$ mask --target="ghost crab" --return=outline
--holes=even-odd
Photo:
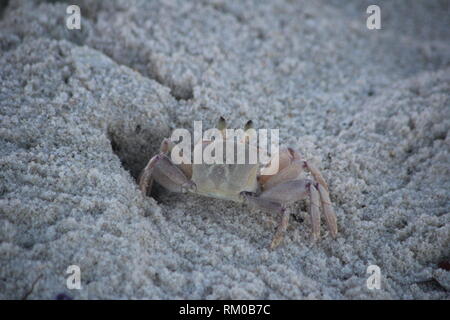
[[[289,211],[286,205],[309,197],[310,201],[309,213],[311,218],[312,236],[314,241],[320,237],[320,220],[322,208],[329,231],[334,239],[337,235],[337,226],[336,217],[331,204],[327,184],[318,169],[306,160],[302,159],[299,153],[290,148],[279,150],[279,166],[276,174],[264,175],[264,168],[259,164],[185,164],[175,165],[169,156],[174,144],[170,139],[164,139],[161,144],[160,153],[151,158],[141,173],[138,180],[140,190],[145,195],[151,191],[153,180],[172,192],[190,192],[199,195],[245,203],[255,208],[275,212],[280,215],[280,220],[270,246],[273,249],[281,243],[289,222]],[[226,124],[222,116],[219,121],[218,129],[225,133]],[[216,142],[213,140],[200,140],[201,148]],[[309,172],[313,179],[300,178],[301,173],[305,171]],[[247,151],[251,147],[246,139],[237,143],[244,143]],[[245,127],[245,132],[253,126],[250,120]]]

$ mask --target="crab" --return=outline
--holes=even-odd
[[[154,181],[170,191],[184,193],[188,192],[203,196],[233,201],[246,204],[256,209],[275,212],[279,215],[279,222],[269,247],[273,249],[280,245],[287,229],[290,215],[289,205],[309,197],[309,213],[311,221],[313,242],[320,239],[321,208],[331,236],[335,238],[338,232],[336,217],[331,203],[327,184],[319,170],[309,162],[303,159],[298,152],[290,148],[279,149],[278,157],[279,164],[276,174],[265,174],[264,166],[259,163],[253,164],[246,163],[242,164],[194,164],[181,163],[177,165],[172,162],[170,154],[174,144],[170,139],[163,139],[160,149],[160,153],[152,157],[141,173],[138,179],[139,188],[145,196],[150,193]],[[225,132],[226,124],[225,119],[221,117],[217,126],[220,131],[224,133],[224,142],[227,138]],[[201,139],[196,143],[203,149],[208,145],[217,141]],[[236,143],[244,143],[247,151],[251,147],[248,140],[241,140]],[[252,121],[248,121],[245,127],[245,132],[253,126]],[[310,179],[302,178],[305,171],[310,173]]]

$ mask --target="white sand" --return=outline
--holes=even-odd
[[[448,1],[412,1],[379,2],[382,10],[382,30],[372,32],[365,27],[367,2],[354,0],[342,8],[339,1],[196,1],[140,2],[118,1],[82,1],[82,32],[65,29],[66,3],[22,0],[10,2],[0,18],[0,298],[54,299],[60,292],[78,298],[293,299],[449,299],[450,272],[439,266],[450,258],[450,42]],[[267,250],[277,222],[276,214],[252,211],[240,204],[156,190],[156,200],[140,195],[134,178],[173,128],[191,128],[194,120],[203,120],[205,127],[211,127],[222,114],[237,128],[251,118],[259,128],[279,128],[283,143],[297,149],[320,168],[329,184],[340,230],[338,239],[331,239],[323,225],[323,240],[312,245],[306,200],[295,206],[284,243],[274,252]],[[82,290],[66,289],[66,267],[75,264],[81,267]],[[381,290],[366,289],[366,269],[371,263],[381,267]]]

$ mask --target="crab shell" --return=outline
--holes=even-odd
[[[223,157],[222,164],[216,163],[208,164],[203,162],[200,164],[192,164],[192,175],[191,180],[195,183],[197,188],[196,193],[205,196],[238,202],[242,202],[241,192],[245,191],[252,192],[256,192],[260,189],[257,178],[260,172],[261,167],[260,163],[251,164],[247,163],[241,164],[236,163],[232,164],[226,164],[226,143],[220,140],[208,141],[203,140],[201,143],[203,152],[206,147],[217,149],[219,143],[223,143]],[[234,153],[236,156],[238,148],[244,148],[247,156],[249,152],[258,152],[258,149],[247,143],[239,141],[235,144]]]

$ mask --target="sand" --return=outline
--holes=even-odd
[[[450,42],[448,1],[378,1],[382,14],[382,30],[366,29],[366,1],[297,1],[76,1],[82,10],[81,30],[68,30],[65,25],[67,2],[11,1],[0,9],[0,299],[53,299],[64,294],[76,299],[450,299],[450,136]],[[192,129],[194,120],[202,120],[205,128],[213,127],[219,116],[224,115],[232,127],[241,127],[251,118],[258,128],[279,128],[282,145],[293,147],[321,170],[328,184],[339,227],[338,239],[332,239],[323,224],[321,241],[312,243],[307,200],[293,205],[290,224],[282,246],[273,251],[267,249],[279,218],[274,214],[253,210],[241,204],[183,194],[173,194],[157,186],[153,198],[140,194],[135,177],[175,127]],[[368,265],[380,266],[382,288],[370,290],[366,287]],[[81,290],[68,290],[66,269],[77,264],[81,271]]]

